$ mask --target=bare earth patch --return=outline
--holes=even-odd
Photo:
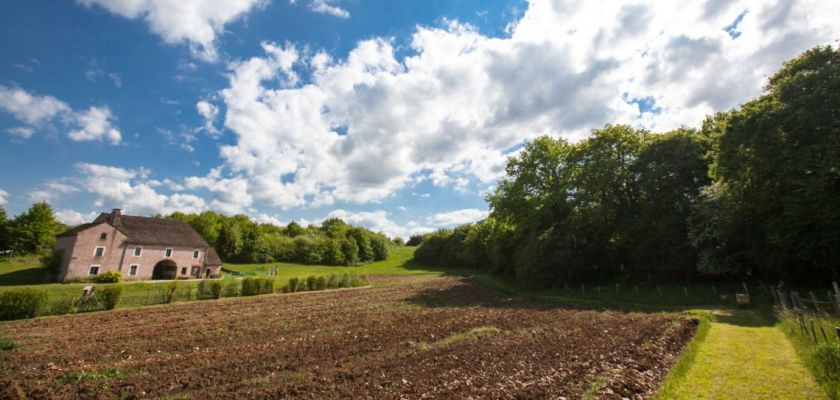
[[[406,279],[405,283],[358,289],[188,303],[141,309],[23,321],[0,325],[0,332],[22,346],[0,354],[0,398],[158,398],[162,397],[213,398],[579,398],[598,382],[597,398],[650,398],[696,328],[695,322],[668,315],[577,310],[509,298],[460,278]]]

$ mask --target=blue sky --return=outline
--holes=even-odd
[[[594,4],[540,0],[527,1],[201,0],[186,5],[176,0],[88,0],[55,2],[34,0],[4,4],[0,19],[0,203],[13,215],[23,211],[34,201],[48,200],[65,223],[81,223],[101,211],[120,206],[130,213],[214,210],[230,214],[242,212],[262,221],[315,223],[330,215],[400,236],[483,218],[488,208],[483,198],[503,172],[504,160],[529,139],[544,133],[578,140],[607,122],[626,123],[659,131],[700,124],[704,115],[734,106],[760,93],[766,77],[784,61],[815,45],[833,43],[840,37],[838,5],[817,1],[718,1],[653,4],[618,1]]]

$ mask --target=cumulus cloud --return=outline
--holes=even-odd
[[[265,0],[192,0],[188,1],[178,0],[78,0],[86,7],[97,5],[115,14],[130,19],[143,19],[148,25],[150,30],[161,37],[166,43],[173,44],[186,42],[194,55],[208,61],[214,61],[219,57],[214,41],[223,32],[225,25],[242,17],[253,9],[261,7],[265,4]]]
[[[95,140],[99,141],[106,140],[113,144],[119,144],[122,138],[120,131],[113,126],[113,115],[108,107],[90,107],[87,111],[78,113],[76,117],[79,128],[71,131],[67,134],[73,141],[91,141]]]
[[[205,123],[203,129],[212,135],[218,134],[218,130],[216,129],[214,124],[216,119],[219,112],[219,108],[206,100],[202,100],[196,103],[196,109],[200,116],[204,119]]]
[[[8,192],[7,192],[2,189],[0,189],[0,206],[5,205],[7,201],[6,199],[8,195]]]
[[[0,107],[17,119],[31,125],[38,125],[50,120],[62,114],[70,112],[71,108],[64,102],[52,96],[40,96],[31,94],[19,88],[10,88],[0,85]]]
[[[52,96],[32,94],[20,88],[10,88],[0,85],[0,109],[4,110],[20,121],[30,125],[11,128],[6,131],[15,136],[26,139],[32,137],[36,128],[40,128],[55,122],[69,128],[68,137],[75,141],[101,141],[106,140],[112,144],[118,144],[122,141],[121,132],[112,124],[115,118],[107,106],[99,107],[94,106],[85,111],[75,111],[66,103]]]
[[[298,45],[263,43],[263,54],[230,65],[229,86],[218,94],[225,104],[224,125],[236,136],[236,143],[221,146],[224,175],[201,177],[204,188],[235,180],[242,208],[254,202],[282,208],[381,201],[412,182],[429,179],[436,185],[468,190],[472,181],[485,188],[502,174],[505,158],[523,141],[545,133],[577,141],[605,123],[626,123],[661,131],[685,125],[697,126],[708,113],[732,107],[760,93],[766,79],[782,62],[815,45],[829,43],[840,35],[840,4],[811,0],[791,1],[785,8],[772,1],[695,2],[689,1],[664,3],[620,1],[610,3],[532,0],[522,17],[508,25],[508,37],[486,37],[471,26],[448,20],[440,27],[416,27],[407,57],[397,57],[391,38],[373,38],[359,42],[345,59],[334,59],[323,51],[298,51]],[[729,34],[732,23],[741,15],[736,39]]]
[[[30,201],[35,202],[46,201],[51,202],[60,197],[67,194],[75,193],[80,191],[79,187],[70,183],[66,183],[61,181],[49,181],[29,193],[29,197]]]
[[[57,220],[65,224],[72,226],[90,222],[94,220],[100,213],[94,211],[87,213],[83,213],[70,209],[62,209],[55,212],[54,214]]]
[[[207,209],[205,201],[196,195],[180,193],[164,194],[156,191],[154,181],[148,178],[152,172],[144,168],[136,169],[131,169],[88,163],[77,163],[76,168],[80,174],[78,184],[80,188],[96,197],[96,207],[104,207],[109,204],[113,208],[122,208],[128,213],[146,215],[158,212],[166,214],[176,211],[181,211],[186,213],[203,211]]]
[[[435,226],[455,226],[478,221],[488,217],[488,211],[476,209],[461,209],[448,212],[435,214],[427,218],[428,223]]]

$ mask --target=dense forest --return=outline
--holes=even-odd
[[[390,241],[386,236],[363,228],[352,226],[337,218],[326,219],[318,226],[303,227],[293,221],[284,227],[269,224],[259,224],[240,214],[229,217],[212,211],[206,211],[199,214],[188,214],[177,212],[165,217],[189,223],[211,246],[215,247],[222,259],[227,262],[262,263],[279,261],[309,264],[340,265],[353,265],[387,258]]]
[[[210,245],[215,247],[224,262],[261,263],[280,261],[310,264],[343,265],[353,265],[387,258],[389,246],[402,244],[401,240],[390,241],[386,236],[363,228],[352,226],[337,218],[327,219],[319,226],[303,227],[293,221],[284,227],[267,224],[258,224],[244,215],[227,216],[210,210],[199,214],[187,214],[178,212],[165,216],[158,214],[156,218],[166,218],[188,222]],[[46,264],[56,241],[55,236],[69,228],[56,220],[51,206],[44,201],[33,205],[26,211],[9,220],[4,209],[0,206],[0,250],[12,250],[14,255],[42,255]]]
[[[492,212],[487,220],[409,239],[410,244],[420,243],[416,258],[443,266],[467,266],[516,277],[522,283],[541,286],[624,277],[677,279],[719,277],[798,281],[837,279],[840,266],[840,49],[817,47],[788,62],[769,80],[763,95],[734,109],[708,116],[699,129],[684,128],[659,134],[622,125],[608,125],[577,144],[546,136],[528,142],[519,154],[507,160],[506,175],[487,198]]]

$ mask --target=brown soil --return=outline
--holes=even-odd
[[[511,299],[460,278],[408,279],[401,285],[388,278],[388,285],[368,288],[187,303],[130,310],[46,318],[1,324],[0,332],[22,346],[0,354],[0,398],[308,398],[316,399],[345,398],[428,398],[577,399],[595,385],[598,398],[650,398],[684,346],[696,330],[696,323],[670,315],[588,311]],[[451,340],[452,336],[484,326],[498,329],[461,340]]]

